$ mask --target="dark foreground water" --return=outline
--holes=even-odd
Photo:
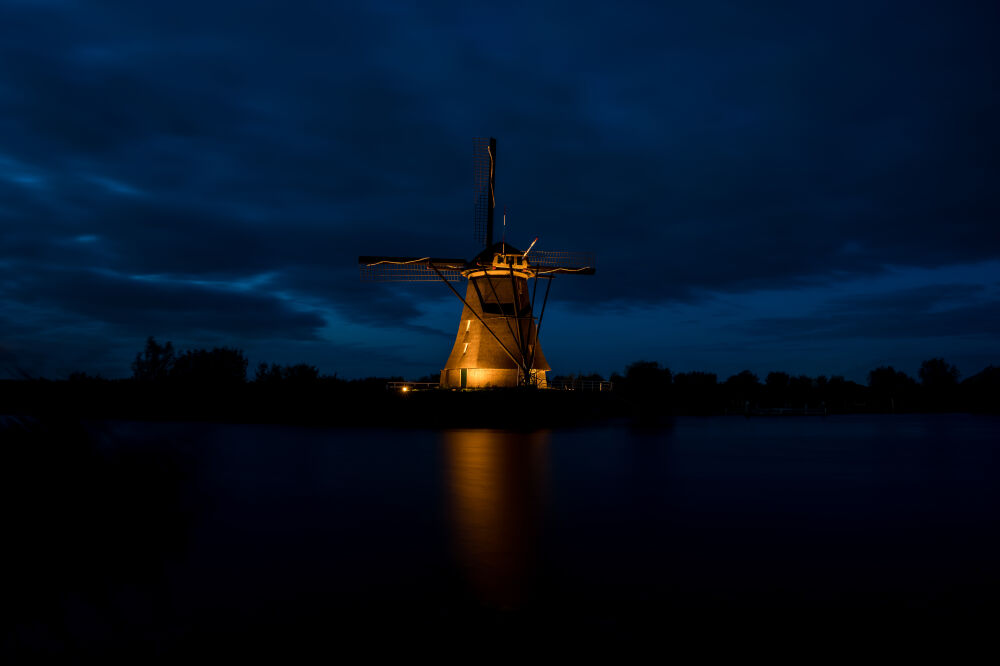
[[[543,432],[350,430],[238,425],[107,423],[90,425],[96,453],[75,468],[90,477],[46,490],[45,506],[66,507],[73,517],[50,527],[72,533],[67,539],[36,535],[49,527],[23,524],[13,536],[43,544],[45,552],[24,559],[8,647],[59,654],[109,650],[170,655],[203,644],[217,649],[289,646],[331,649],[348,639],[387,640],[414,633],[431,640],[460,633],[465,637],[649,636],[741,627],[878,631],[881,626],[963,629],[973,634],[994,626],[1000,590],[1000,421],[996,417],[935,415],[678,419],[666,427],[641,431],[627,425]]]

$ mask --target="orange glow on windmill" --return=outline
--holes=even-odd
[[[474,139],[473,163],[474,183],[474,236],[483,249],[470,260],[429,257],[359,256],[361,279],[382,282],[443,282],[463,304],[458,330],[452,350],[440,375],[440,387],[445,388],[476,388],[526,386],[546,387],[546,373],[551,370],[542,351],[539,336],[553,279],[560,274],[592,275],[595,271],[595,257],[589,253],[534,250],[538,237],[522,252],[504,241],[493,243],[493,229],[495,201],[496,139]],[[540,279],[546,282],[541,304],[536,317],[536,298]],[[467,280],[464,298],[452,283]]]

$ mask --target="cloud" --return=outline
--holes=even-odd
[[[166,281],[152,277],[125,276],[101,272],[70,269],[22,270],[18,267],[4,276],[7,298],[18,304],[46,308],[114,326],[118,330],[143,335],[182,331],[191,337],[198,332],[227,334],[246,339],[278,337],[293,340],[316,339],[316,331],[326,323],[319,314],[299,310],[285,300],[268,293],[236,290],[215,285]]]
[[[834,340],[851,338],[872,339],[901,339],[959,337],[1000,338],[1000,301],[983,286],[968,284],[940,284],[900,290],[888,293],[833,299],[821,309],[805,316],[760,318],[747,324],[749,334],[781,340]]]
[[[350,9],[336,3],[176,3],[8,3],[0,9],[0,115],[0,262],[16,260],[26,277],[0,299],[38,302],[126,330],[171,323],[252,338],[309,339],[328,311],[357,324],[438,333],[417,320],[439,292],[358,283],[355,261],[358,254],[473,256],[470,137],[498,135],[497,204],[509,207],[507,238],[518,246],[539,235],[539,249],[596,251],[597,276],[559,279],[552,295],[596,316],[610,308],[671,303],[704,304],[716,295],[835,284],[849,277],[883,275],[888,266],[935,267],[983,261],[999,257],[1000,108],[995,6],[846,2],[831,10],[813,5],[573,6],[544,2],[494,13],[463,3],[364,3]],[[250,293],[211,287],[265,274],[273,276],[265,291]],[[965,330],[990,313],[944,299]],[[763,317],[750,336],[781,323]]]

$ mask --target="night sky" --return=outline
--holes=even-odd
[[[631,360],[657,360],[677,371],[838,374],[863,382],[869,369],[889,363],[914,375],[922,359],[943,355],[967,376],[1000,359],[1000,6],[997,2],[884,2],[504,3],[475,9],[469,3],[205,2],[0,0],[0,376],[65,377],[74,370],[111,377],[129,376],[129,363],[150,334],[179,348],[229,346],[243,349],[252,362],[309,363],[342,377],[437,374],[451,349],[462,305],[442,284],[386,285],[359,281],[358,254],[473,257],[472,137],[497,136],[497,204],[508,209],[507,240],[522,248],[539,235],[539,249],[596,251],[597,275],[556,279],[541,335],[554,374],[620,371]]]

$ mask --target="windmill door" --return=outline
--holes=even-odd
[[[467,388],[467,368],[461,368],[461,388]]]

